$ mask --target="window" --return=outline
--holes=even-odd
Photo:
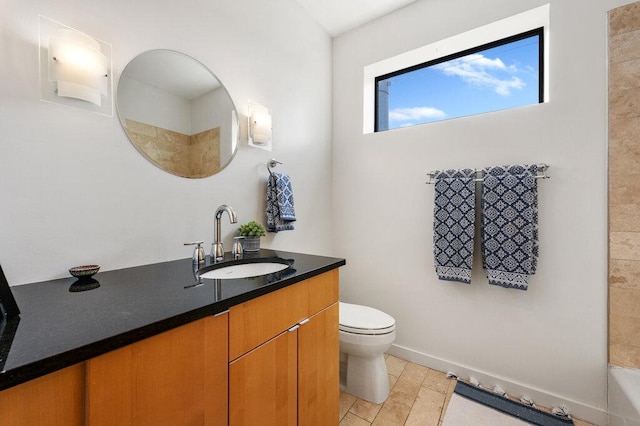
[[[363,133],[367,134],[397,128],[549,101],[549,21],[550,5],[546,4],[433,42],[365,66],[363,70]]]
[[[543,27],[530,31],[380,76],[375,78],[375,132],[493,111],[544,102],[543,79]]]

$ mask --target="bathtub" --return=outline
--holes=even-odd
[[[622,368],[611,366],[609,370],[608,408],[609,414],[609,426],[640,426],[640,370]]]

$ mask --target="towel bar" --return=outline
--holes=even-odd
[[[545,163],[537,164],[537,172],[536,179],[548,179],[551,177],[546,174],[547,170],[550,166]],[[426,184],[435,184],[435,176],[441,171],[437,170],[434,170],[426,174],[428,177]],[[483,170],[481,169],[475,169],[476,177],[473,181],[479,182],[484,181]]]

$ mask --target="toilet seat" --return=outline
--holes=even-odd
[[[395,328],[395,319],[391,316],[374,308],[349,303],[339,302],[339,330],[348,333],[364,335],[375,335],[388,334],[394,332]]]

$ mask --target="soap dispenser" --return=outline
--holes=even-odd
[[[185,246],[194,245],[196,246],[194,250],[193,257],[193,264],[204,264],[205,256],[204,250],[201,245],[203,244],[203,241],[196,241],[192,242],[184,243]]]

